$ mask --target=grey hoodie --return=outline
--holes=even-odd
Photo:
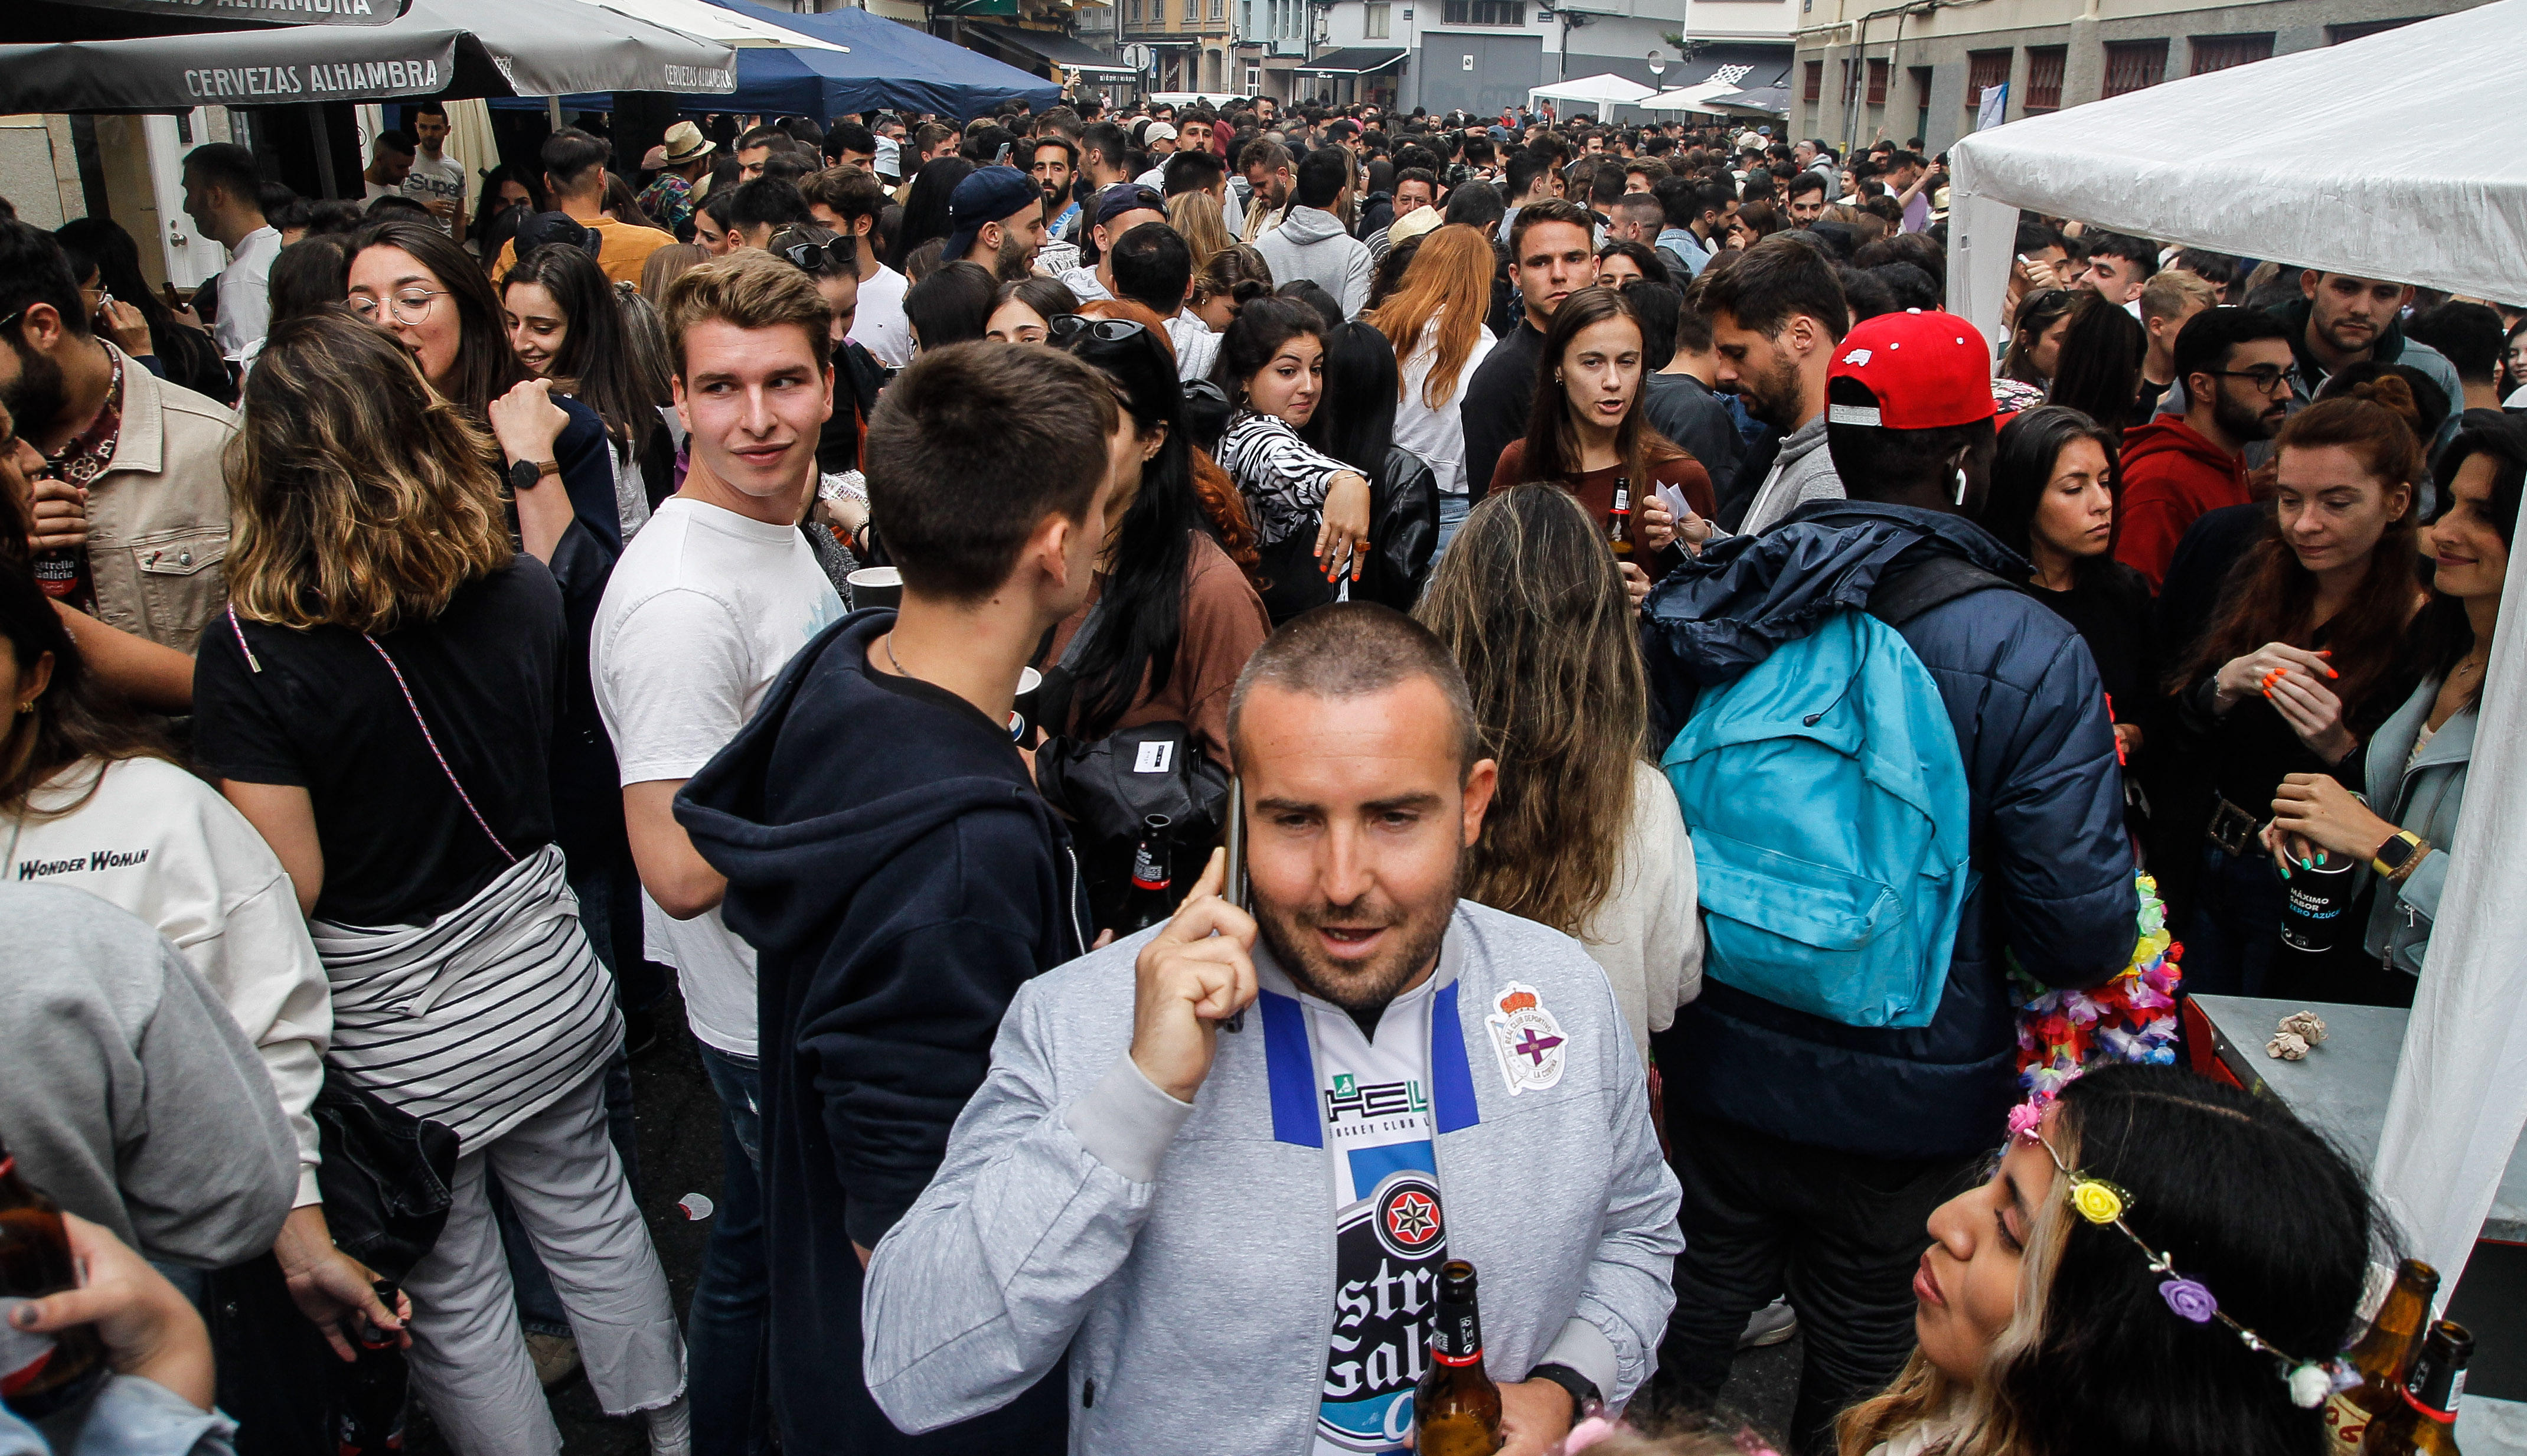
[[[1739,534],[1756,535],[1783,519],[1800,506],[1814,500],[1838,500],[1847,497],[1827,445],[1827,414],[1821,410],[1814,418],[1782,438],[1772,470],[1755,494],[1738,529]]]
[[[1021,987],[1002,1026],[989,1077],[956,1123],[939,1175],[874,1251],[864,1295],[865,1379],[882,1410],[905,1430],[929,1430],[1010,1401],[1068,1352],[1073,1453],[1302,1456],[1312,1448],[1335,1310],[1332,1166],[1323,1139],[1311,1044],[1294,988],[1262,945],[1254,953],[1264,996],[1236,1034],[1221,1034],[1212,1071],[1190,1106],[1160,1092],[1130,1062],[1136,955],[1153,930],[1055,969]],[[1581,1371],[1617,1405],[1648,1378],[1671,1305],[1679,1187],[1661,1159],[1647,1110],[1644,1070],[1603,973],[1575,941],[1535,923],[1461,902],[1442,945],[1432,1018],[1432,1109],[1449,1257],[1471,1260],[1481,1274],[1485,1367],[1504,1383],[1551,1361]],[[1531,990],[1567,1037],[1559,1081],[1513,1094],[1488,1020],[1513,980]]]
[[[0,886],[0,1125],[26,1178],[66,1209],[104,1226],[151,1259],[206,1269],[235,1264],[269,1250],[290,1209],[299,1182],[298,1151],[265,1065],[223,1004],[170,943],[137,917],[84,891],[43,884]]]
[[[1318,284],[1339,301],[1346,319],[1356,319],[1367,305],[1372,269],[1368,246],[1350,235],[1339,217],[1328,211],[1292,204],[1281,224],[1259,236],[1253,244],[1267,262],[1275,288],[1305,278]]]

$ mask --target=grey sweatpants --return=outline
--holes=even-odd
[[[450,1217],[438,1244],[406,1280],[413,1308],[410,1367],[416,1391],[459,1456],[554,1456],[561,1442],[524,1343],[507,1266],[486,1188],[486,1168],[495,1170],[567,1310],[592,1387],[608,1414],[622,1415],[667,1405],[685,1389],[684,1348],[663,1273],[606,1130],[601,1068],[489,1146],[469,1150],[457,1164]]]

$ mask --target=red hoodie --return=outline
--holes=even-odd
[[[2163,415],[2125,433],[2121,460],[2123,513],[2115,558],[2142,573],[2155,593],[2186,530],[2205,512],[2249,500],[2246,473],[2242,460],[2189,427],[2181,416]]]

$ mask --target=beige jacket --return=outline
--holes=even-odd
[[[119,350],[124,372],[124,404],[120,433],[110,465],[90,486],[88,549],[101,621],[189,654],[202,629],[227,598],[222,564],[230,538],[230,512],[223,466],[225,449],[237,429],[237,416],[214,400],[159,378]]]

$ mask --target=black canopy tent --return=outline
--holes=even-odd
[[[383,25],[265,26],[214,33],[0,46],[0,113],[177,113],[207,104],[249,106],[411,99],[562,95],[586,90],[721,94],[736,87],[733,48],[575,0],[411,0],[405,14]]]
[[[194,34],[287,26],[381,26],[396,20],[401,12],[401,0],[11,0],[6,36],[11,42],[41,43],[161,35]]]

